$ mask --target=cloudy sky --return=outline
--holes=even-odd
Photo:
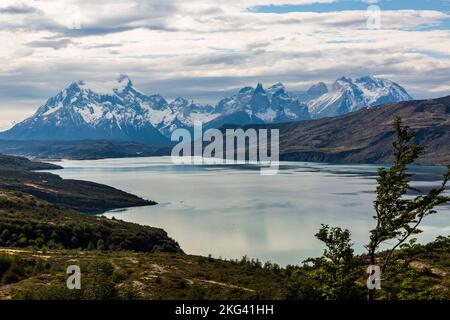
[[[0,0],[0,130],[10,127],[12,123],[32,114],[44,101],[76,79],[100,83],[112,81],[120,72],[129,75],[137,88],[146,93],[160,93],[168,99],[180,96],[211,103],[243,86],[263,82],[266,86],[281,80],[290,90],[302,90],[319,81],[331,82],[342,75],[359,76],[370,74],[387,78],[400,83],[416,98],[436,97],[450,94],[450,0],[230,0],[224,1],[202,0],[104,0]],[[378,13],[374,5],[382,10]]]

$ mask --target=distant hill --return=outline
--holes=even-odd
[[[418,163],[440,165],[450,164],[450,95],[439,99],[419,100],[385,104],[371,109],[365,109],[342,116],[272,126],[280,129],[280,153],[283,160],[332,162],[381,163],[389,163],[392,159],[391,148],[395,133],[392,127],[393,120],[397,116],[401,116],[405,124],[411,127],[417,133],[414,143],[426,146],[426,153],[419,159]]]
[[[60,166],[48,163],[32,161],[24,157],[18,157],[0,154],[0,170],[24,170],[28,171],[33,170],[49,170],[62,169],[62,167]]]
[[[31,170],[52,170],[62,168],[55,165],[35,162],[22,158],[0,155],[0,189],[26,193],[55,204],[87,213],[100,213],[112,209],[137,206],[153,205],[157,202],[145,200],[136,196],[114,188],[105,185],[87,181],[64,179],[54,174],[42,172],[36,172]]]
[[[90,160],[109,158],[138,157],[170,155],[171,147],[152,147],[145,144],[131,141],[107,140],[87,140],[65,141],[53,141],[33,140],[29,141],[19,140],[0,140],[0,153],[12,155],[37,158],[42,159],[59,159]]]

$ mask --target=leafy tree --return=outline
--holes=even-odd
[[[9,239],[10,235],[10,233],[8,229],[4,229],[1,234],[0,237],[5,240],[5,241]]]
[[[15,257],[11,257],[7,255],[0,254],[0,284],[7,284],[19,281],[24,277],[25,273],[24,267],[22,261],[21,261]]]
[[[315,237],[325,243],[326,248],[322,257],[305,260],[306,263],[312,263],[312,267],[308,275],[313,279],[317,280],[317,284],[315,287],[315,293],[325,299],[341,300],[344,299],[361,299],[363,296],[363,290],[355,284],[358,277],[358,269],[355,260],[352,247],[350,230],[344,230],[338,227],[330,227],[327,225],[323,225]]]
[[[91,279],[87,285],[85,296],[90,300],[108,300],[116,298],[117,294],[115,287],[114,278],[113,276],[114,272],[114,267],[110,261],[104,260],[99,260],[93,262],[89,267],[89,272],[91,275]]]
[[[101,238],[99,241],[98,239],[97,246],[97,250],[105,250],[105,244],[103,240]]]
[[[18,246],[21,247],[26,247],[28,244],[28,239],[24,236],[22,236],[18,241]]]
[[[90,241],[88,245],[87,250],[94,250],[95,248],[95,247],[92,241]]]
[[[378,173],[376,192],[377,196],[374,202],[376,226],[370,232],[370,240],[367,246],[371,265],[377,265],[377,251],[383,242],[395,240],[394,244],[383,259],[381,270],[382,274],[388,268],[394,251],[413,235],[420,233],[419,225],[426,216],[436,213],[434,207],[449,201],[449,197],[443,195],[450,176],[450,165],[444,175],[441,185],[428,191],[426,195],[419,195],[412,198],[407,196],[408,191],[421,192],[410,186],[410,180],[411,174],[407,173],[407,166],[411,164],[424,152],[424,148],[411,143],[416,134],[403,124],[398,116],[393,123],[397,134],[397,141],[393,142],[394,152],[394,163],[389,169],[379,168]],[[369,299],[373,300],[375,296],[375,290],[369,290]]]

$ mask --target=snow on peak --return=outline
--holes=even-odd
[[[285,91],[285,86],[280,82],[278,82],[274,84],[267,89],[267,92],[272,95],[280,91]]]
[[[406,91],[406,90],[396,83],[392,81],[372,76],[364,76],[354,80],[348,77],[344,76],[335,81],[332,87],[331,91],[325,93],[311,100],[307,101],[310,112],[314,118],[333,116],[344,114],[350,112],[356,111],[363,108],[370,108],[383,103],[411,100],[412,98]]]
[[[308,89],[306,93],[310,96],[314,98],[319,96],[328,92],[328,88],[326,84],[324,82],[320,82],[312,86]]]
[[[262,83],[258,83],[256,88],[249,87],[245,87],[239,90],[238,93],[230,97],[223,98],[215,107],[216,112],[223,118],[225,122],[229,121],[231,115],[240,115],[235,117],[241,117],[244,113],[251,117],[247,121],[256,121],[260,123],[270,123],[297,120],[301,120],[310,119],[307,106],[298,102],[297,97],[289,95],[285,90],[284,86],[280,81],[271,86],[265,91]],[[215,123],[220,123],[219,118]],[[241,119],[236,121],[243,121]]]
[[[278,90],[282,88],[284,89],[286,87],[282,84],[284,83],[278,82],[276,83],[271,86],[270,86],[268,90]]]
[[[182,97],[178,97],[176,98],[169,104],[175,108],[179,108],[186,107],[189,103],[190,102],[186,99]]]
[[[241,89],[234,95],[222,99],[214,106],[198,104],[189,99],[178,97],[169,103],[161,95],[147,95],[135,89],[128,75],[120,74],[114,81],[98,83],[87,83],[81,80],[72,83],[41,106],[33,116],[22,122],[19,126],[26,128],[37,127],[78,128],[82,131],[91,130],[98,132],[111,132],[115,130],[132,130],[155,129],[164,135],[169,137],[174,129],[191,127],[195,121],[220,123],[230,123],[231,119],[247,123],[269,123],[310,119],[338,115],[378,105],[387,102],[403,101],[412,99],[403,87],[394,82],[372,76],[361,77],[354,80],[345,76],[337,79],[332,87],[327,87],[322,81],[312,87],[301,97],[287,91],[281,82],[275,83],[266,90],[260,82],[255,88],[248,86]]]
[[[239,94],[241,94],[252,93],[254,89],[252,88],[254,87],[246,86],[239,90]]]
[[[78,91],[84,88],[85,84],[85,82],[81,80],[79,80],[71,83],[66,89],[68,91]]]
[[[352,83],[353,81],[350,77],[344,76],[341,77],[336,80],[338,82],[343,82]]]
[[[106,95],[113,95],[117,92],[121,92],[125,90],[125,89],[129,89],[133,87],[133,83],[127,75],[121,74],[112,81],[87,81],[79,80],[71,83],[65,90],[73,91],[82,90],[87,92],[89,91],[95,94]]]

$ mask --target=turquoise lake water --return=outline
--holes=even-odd
[[[257,166],[242,166],[174,165],[168,157],[152,157],[73,161],[65,160],[57,163],[65,168],[53,172],[65,178],[88,180],[106,184],[157,202],[159,205],[108,211],[105,216],[163,228],[176,240],[186,253],[226,258],[240,258],[244,255],[264,261],[270,260],[281,265],[296,264],[309,257],[321,255],[323,248],[321,242],[313,238],[322,223],[351,229],[355,252],[363,252],[368,238],[368,230],[374,226],[372,202],[374,198],[377,165],[338,165],[297,162],[282,162],[278,175],[262,176]],[[418,236],[420,242],[432,241],[437,235],[450,235],[450,206],[438,208],[438,214],[425,218],[422,228],[423,233]],[[414,166],[412,170],[415,174],[413,186],[425,188],[437,186],[444,167]]]

